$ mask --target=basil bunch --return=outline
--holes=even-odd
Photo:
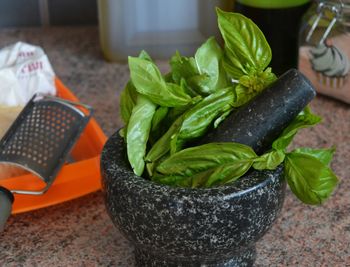
[[[126,142],[128,159],[135,174],[147,176],[152,180],[163,184],[196,188],[215,186],[233,182],[243,175],[251,168],[258,170],[274,170],[283,162],[285,166],[285,175],[291,189],[300,200],[308,204],[320,204],[329,196],[338,182],[329,165],[335,149],[318,149],[300,148],[290,152],[286,149],[299,129],[312,126],[320,122],[321,118],[313,114],[308,107],[300,113],[273,143],[271,150],[259,156],[248,146],[236,143],[212,143],[194,147],[184,148],[189,142],[204,135],[212,127],[216,128],[229,114],[252,99],[277,78],[268,66],[272,56],[271,50],[264,36],[258,27],[249,19],[240,14],[227,12],[217,9],[218,23],[225,45],[223,50],[213,37],[200,46],[193,57],[186,57],[177,52],[170,60],[171,73],[163,75],[147,53],[143,50],[138,57],[129,57],[130,79],[121,95],[120,109],[125,125],[121,132]]]

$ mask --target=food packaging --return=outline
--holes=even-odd
[[[16,43],[0,50],[0,107],[24,106],[32,97],[36,93],[55,95],[56,93],[55,84],[55,74],[47,57],[42,48],[22,42]]]

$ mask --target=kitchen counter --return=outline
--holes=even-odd
[[[313,110],[324,118],[323,123],[311,129],[303,130],[297,137],[294,146],[326,147],[337,145],[337,150],[332,166],[339,178],[340,182],[332,197],[322,206],[305,206],[288,190],[283,209],[279,218],[268,233],[257,244],[258,255],[255,266],[350,266],[350,106],[319,95],[311,104]],[[112,224],[106,213],[101,192],[96,192],[72,201],[27,213],[11,216],[6,229],[0,236],[0,266],[134,266],[133,247]],[[0,48],[20,40],[42,46],[47,53],[57,75],[82,101],[93,106],[95,110],[95,116],[107,135],[110,135],[122,125],[119,116],[118,104],[120,92],[128,79],[128,69],[125,64],[109,63],[104,61],[99,46],[98,28],[92,27],[64,28],[6,29],[0,31]],[[167,66],[161,62],[161,69],[165,70]]]

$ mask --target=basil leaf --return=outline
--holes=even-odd
[[[251,92],[249,92],[249,88],[246,87],[241,84],[238,84],[238,85],[234,87],[235,99],[233,103],[234,108],[235,107],[239,107],[242,106],[247,103],[257,95],[257,93],[253,91]]]
[[[283,162],[285,158],[285,154],[284,151],[280,150],[273,150],[269,152],[262,155],[254,161],[253,168],[257,170],[266,170],[266,169],[270,170],[274,170]]]
[[[214,93],[206,97],[185,113],[183,122],[179,131],[174,137],[172,141],[173,153],[179,150],[184,142],[201,136],[207,131],[211,124],[214,120],[227,112],[232,109],[232,104],[234,100],[234,94],[232,88],[225,88]]]
[[[188,85],[187,81],[183,78],[182,78],[180,82],[180,86],[183,88],[184,92],[191,96],[192,97],[200,97],[200,95],[193,89],[192,88],[192,87]]]
[[[195,57],[195,61],[198,71],[199,69],[199,74],[205,73],[210,74],[215,77],[218,73],[219,63],[223,55],[223,53],[220,47],[216,41],[214,37],[210,37],[207,41],[200,46],[196,52]]]
[[[232,51],[225,45],[225,53],[224,57],[223,64],[225,70],[229,76],[235,79],[239,79],[242,75],[247,75],[248,73],[243,64],[238,58],[236,54]]]
[[[184,106],[173,108],[170,109],[165,121],[168,125],[169,126],[180,116],[192,108],[199,102],[203,99],[202,98],[201,96],[197,96],[193,98],[192,99],[191,103],[185,106]]]
[[[174,79],[173,81],[172,73],[170,72],[164,75],[163,76],[165,82],[170,83],[175,83]]]
[[[242,176],[248,171],[252,164],[253,160],[248,160],[244,161],[238,161],[233,163],[225,164],[219,166],[205,171],[200,172],[194,175],[189,177],[185,176],[165,176],[155,177],[154,181],[165,184],[176,186],[196,188],[206,188],[225,184],[230,183],[236,180]]]
[[[165,185],[175,186],[182,187],[191,187],[191,179],[188,179],[188,177],[182,176],[161,176],[157,177],[153,177],[152,180],[152,181]]]
[[[270,68],[268,68],[263,72],[257,72],[254,74],[248,75],[244,75],[240,77],[239,82],[234,88],[235,96],[235,100],[233,104],[234,107],[239,107],[247,103],[260,93],[261,91],[277,79],[277,77],[272,73]]]
[[[271,68],[269,67],[262,72],[258,72],[258,76],[263,80],[263,87],[265,88],[277,80],[277,76],[273,73]]]
[[[124,127],[122,128],[120,128],[119,132],[118,132],[120,136],[120,137],[124,138],[125,142],[126,140],[126,128]]]
[[[196,53],[194,58],[189,58],[183,57],[177,52],[171,59],[170,64],[172,69],[173,79],[179,84],[183,78],[186,80],[189,86],[193,88],[199,95],[208,95],[219,89],[227,87],[228,85],[225,73],[222,66],[222,62],[223,52],[214,37],[211,37],[203,44],[199,48]]]
[[[146,97],[142,95],[138,95],[137,99],[136,104],[133,109],[130,118],[127,128],[127,153],[130,164],[135,174],[141,176],[143,172],[144,168],[144,156],[146,152],[146,147],[151,127],[152,119],[156,109],[156,105]]]
[[[251,162],[256,156],[255,152],[248,146],[237,143],[212,143],[185,149],[172,155],[157,166],[156,170],[158,174],[165,176],[192,176],[200,172],[209,170],[210,169],[218,167],[224,164],[234,164]]]
[[[189,58],[180,55],[180,54],[177,50],[175,54],[175,55],[171,57],[170,62],[172,76],[174,81],[178,84],[180,84],[181,80],[184,79],[198,75],[198,72],[195,60],[193,57]]]
[[[219,126],[220,123],[225,120],[228,115],[232,112],[233,108],[228,109],[226,112],[221,113],[223,114],[215,120],[213,125],[215,129]]]
[[[279,138],[278,138],[273,142],[272,147],[277,150],[282,150],[286,148],[288,146],[299,129],[305,128],[313,126],[317,124],[321,121],[320,117],[312,113],[309,107],[307,107],[299,114],[298,114],[296,118],[286,127],[282,133]]]
[[[210,94],[211,91],[215,91],[208,87],[211,81],[211,77],[206,73],[202,73],[204,74],[199,74],[188,78],[187,80],[189,85],[196,91],[198,95],[206,96]]]
[[[121,93],[120,100],[120,108],[122,120],[124,121],[125,125],[127,125],[132,112],[132,110],[135,105],[138,93],[137,93],[136,89],[131,81],[128,81],[128,82],[124,89]],[[149,61],[153,61],[149,55],[146,51],[142,50],[139,55],[139,58],[144,59]]]
[[[255,71],[248,75],[244,75],[240,77],[239,82],[242,85],[247,88],[249,93],[254,93],[256,94],[260,92],[269,85],[277,79],[277,77],[271,72],[271,68],[268,68],[264,71]]]
[[[189,58],[181,56],[179,52],[178,52],[171,58],[170,63],[174,81],[179,85],[183,79],[186,81],[189,87],[193,89],[197,94],[204,95],[208,95],[218,89],[225,88],[228,84],[225,73],[222,66],[222,62],[223,52],[213,36],[207,40],[204,44],[199,47],[194,57]]]
[[[139,55],[138,57],[141,59],[142,59],[152,62],[152,59],[148,53],[144,50],[142,50]]]
[[[128,124],[132,111],[132,110],[135,105],[137,97],[137,94],[136,90],[131,81],[129,81],[122,92],[121,91],[120,100],[120,110],[122,119],[126,125]]]
[[[221,185],[229,183],[235,181],[242,176],[249,170],[253,163],[253,159],[248,159],[246,160],[236,161],[229,164],[225,164],[218,167],[214,169],[212,173],[208,177],[205,183],[204,187],[211,187],[217,185]]]
[[[225,12],[217,8],[218,22],[220,31],[225,42],[225,48],[231,52],[227,54],[233,63],[238,60],[244,64],[243,69],[248,70],[252,69],[259,70],[264,70],[270,63],[272,56],[271,50],[263,34],[254,22],[239,13]]]
[[[158,107],[152,119],[152,131],[157,131],[159,128],[160,123],[161,123],[166,116],[168,112],[169,108],[167,107],[160,107],[162,106]]]
[[[256,156],[255,152],[250,147],[237,143],[212,143],[183,150],[175,154],[164,161],[156,168],[158,172],[152,179],[152,180],[162,183],[179,186],[197,188],[195,187],[209,187],[229,183],[234,181],[246,173],[251,166]]]
[[[331,194],[338,182],[338,180],[336,176],[328,166],[316,158],[312,156],[302,153],[292,152],[286,154],[285,167],[285,175],[290,188],[297,197],[304,203],[314,205],[323,203]]]
[[[191,103],[192,103],[192,99],[190,95],[187,94],[182,86],[174,83],[166,83],[167,87],[167,92],[169,92],[171,96],[171,97],[166,96],[166,95],[161,98],[162,100],[164,97],[164,106],[175,107],[180,107],[185,106]],[[171,103],[166,103],[169,102]]]
[[[185,106],[174,108],[169,109],[167,115],[162,121],[162,133],[153,134],[152,138],[153,137],[157,138],[157,142],[152,147],[147,157],[147,161],[154,162],[158,160],[167,153],[171,148],[172,141],[176,138],[184,119],[184,114],[189,110],[197,103],[203,99],[199,96],[192,98],[193,105],[192,103]],[[148,169],[151,170],[154,163],[152,163]],[[163,129],[169,129],[164,131]]]
[[[138,92],[146,96],[155,103],[162,106],[170,107],[174,107],[186,105],[191,101],[191,97],[184,92],[182,88],[178,85],[170,83],[166,83],[162,75],[157,67],[154,63],[144,59],[132,57],[129,57],[129,66],[131,79],[137,91]]]
[[[335,152],[335,148],[333,146],[332,148],[326,149],[320,149],[304,148],[300,148],[293,150],[293,152],[303,154],[309,155],[315,158],[316,158],[324,164],[327,165],[329,165],[332,160],[333,156]]]
[[[224,88],[228,86],[226,75],[221,66],[221,61],[223,56],[223,52],[213,36],[211,37],[198,49],[194,57],[199,74],[201,75],[206,74],[206,79],[199,79],[197,85],[200,89],[202,94],[210,94],[214,92],[218,89]]]
[[[179,130],[183,121],[183,116],[181,116],[177,118],[177,119],[170,127],[166,133],[154,144],[148,153],[145,158],[145,160],[147,163],[147,169],[149,176],[152,176],[154,167],[158,160],[169,152],[170,148],[170,144],[171,140],[174,136]]]

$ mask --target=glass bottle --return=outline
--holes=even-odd
[[[251,19],[257,24],[264,34],[272,49],[272,57],[271,66],[274,72],[279,75],[291,68],[296,68],[298,60],[298,36],[299,28],[303,14],[306,12],[310,5],[310,0],[236,0],[234,9],[235,11],[243,14]]]
[[[126,61],[129,55],[137,56],[141,50],[146,50],[154,59],[169,59],[177,50],[184,55],[193,55],[198,47],[209,37],[213,35],[219,37],[215,7],[217,6],[225,10],[232,9],[232,2],[229,0],[179,0],[175,1],[171,0],[98,0],[99,25],[99,29],[101,48],[105,58],[109,61]]]
[[[350,41],[350,0],[341,0],[320,0],[315,2],[304,16],[299,36],[299,70],[308,77],[315,87],[318,92],[327,95],[334,97],[346,102],[350,103],[350,81],[349,77],[350,63],[350,49],[349,45]]]

